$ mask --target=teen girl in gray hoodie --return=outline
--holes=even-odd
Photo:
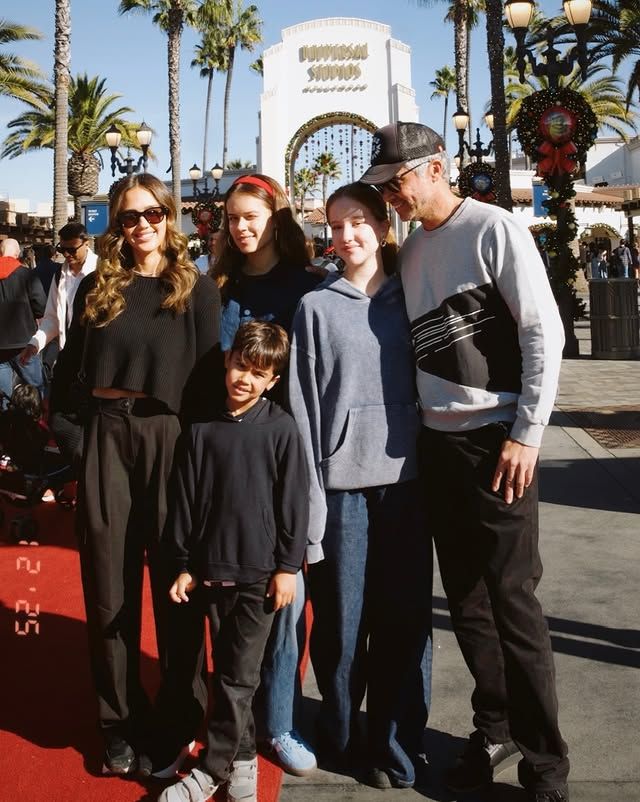
[[[338,189],[326,203],[336,251],[346,264],[343,276],[331,276],[301,300],[294,320],[289,382],[290,405],[305,442],[311,477],[308,571],[314,619],[311,641],[311,655],[322,699],[318,730],[320,757],[353,769],[364,747],[367,782],[377,787],[411,787],[415,781],[415,770],[428,711],[430,677],[431,587],[431,548],[424,529],[417,488],[416,441],[419,425],[416,401],[415,366],[401,285],[395,273],[396,246],[387,241],[390,226],[384,201],[375,189],[357,182]],[[367,694],[367,740],[365,744],[356,725],[365,690]]]

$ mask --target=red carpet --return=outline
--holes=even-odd
[[[96,729],[94,700],[89,673],[79,562],[73,535],[73,514],[52,503],[39,505],[34,516],[40,525],[36,543],[16,545],[9,541],[9,522],[23,511],[6,504],[0,497],[0,507],[5,519],[0,531],[0,802],[136,802],[156,799],[163,785],[99,776],[102,742]],[[142,649],[145,683],[152,694],[159,684],[149,590],[146,584]],[[259,802],[277,802],[282,773],[273,764],[261,759],[259,769]]]

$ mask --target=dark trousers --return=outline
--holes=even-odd
[[[252,584],[243,584],[232,587],[208,587],[200,585],[192,592],[188,603],[174,604],[169,613],[168,669],[157,700],[157,745],[154,751],[154,763],[170,763],[183,745],[193,738],[205,710],[207,694],[202,669],[204,650],[204,618],[208,618],[212,645],[213,672],[211,688],[212,704],[207,725],[207,744],[200,754],[200,765],[218,784],[227,780],[233,759],[250,759],[256,756],[255,728],[251,704],[260,681],[260,667],[273,619],[272,599],[265,599],[270,577]]]
[[[554,663],[547,625],[535,592],[543,571],[538,549],[538,497],[537,474],[522,498],[506,505],[502,495],[491,492],[491,481],[509,425],[497,424],[462,433],[446,433],[424,428],[421,437],[421,452],[427,507],[453,626],[461,651],[476,683],[472,698],[475,727],[497,744],[513,738],[524,757],[521,775],[527,786],[540,790],[565,787],[569,768],[567,749],[559,730]]]
[[[166,519],[166,490],[180,424],[174,415],[157,414],[158,403],[151,398],[134,402],[104,402],[94,412],[86,426],[79,509],[80,553],[92,672],[98,698],[98,714],[101,727],[136,742],[143,738],[149,725],[150,704],[140,680],[140,647],[143,568],[146,554],[149,566],[157,641],[162,669],[166,661],[166,617],[169,605],[168,592],[169,583],[160,552],[160,536]]]
[[[337,758],[358,747],[360,706],[367,691],[367,759],[371,765],[388,771],[399,785],[411,785],[415,780],[414,762],[421,750],[430,701],[431,671],[431,620],[432,546],[425,529],[418,481],[349,491],[327,491],[327,523],[323,540],[324,560],[307,567],[314,618],[310,644],[311,657],[322,700],[318,724],[320,737]]]

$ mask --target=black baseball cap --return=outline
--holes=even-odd
[[[446,150],[443,138],[432,129],[419,123],[407,122],[396,122],[383,127],[375,131],[372,139],[371,166],[359,180],[364,183],[376,185],[389,181],[406,162],[435,155]]]

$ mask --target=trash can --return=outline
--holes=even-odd
[[[593,359],[614,359],[623,360],[640,359],[640,318],[638,306],[638,282],[634,279],[592,279],[589,283],[591,343]]]

